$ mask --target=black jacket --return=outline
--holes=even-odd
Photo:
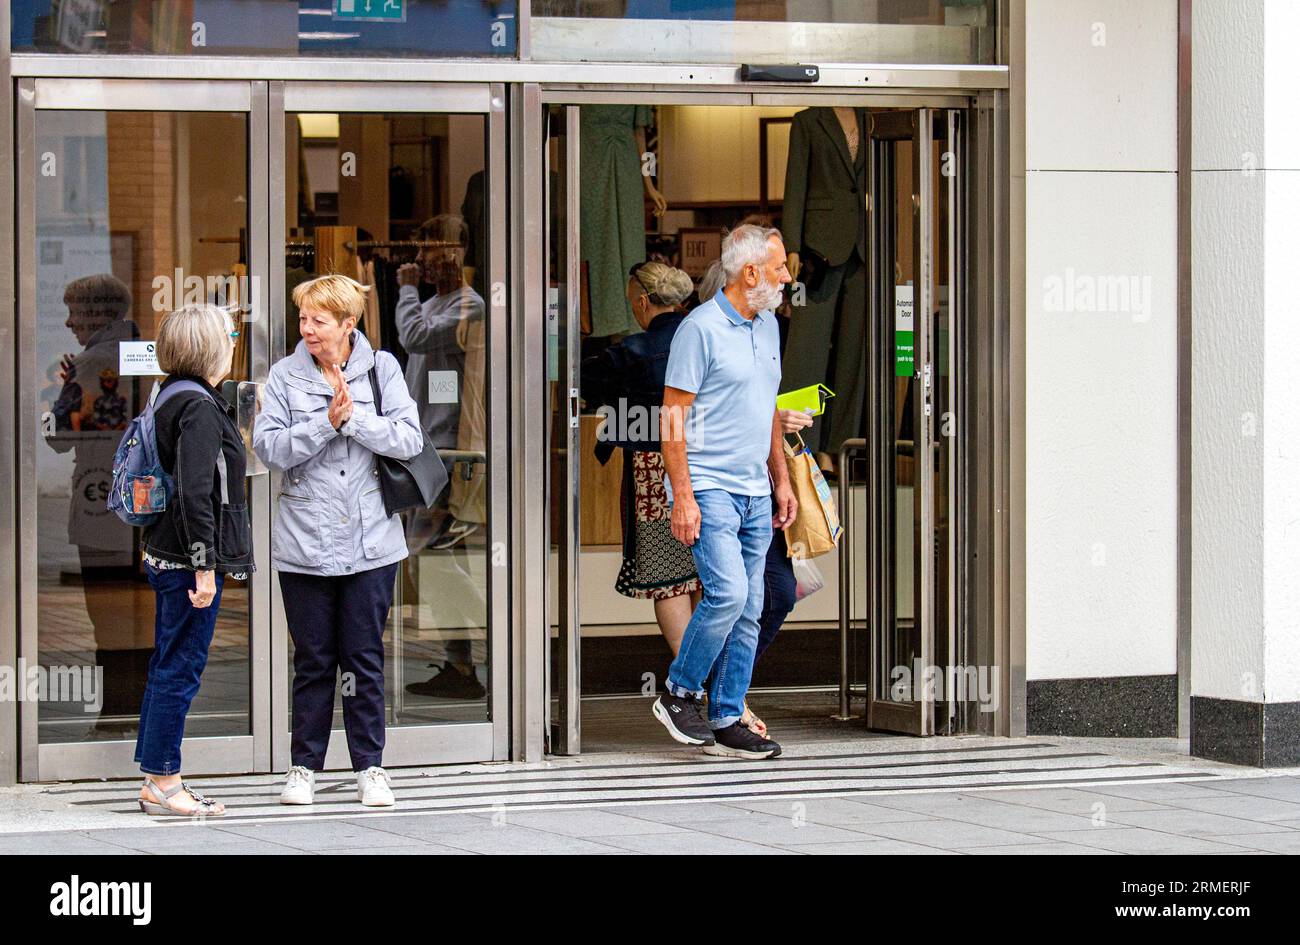
[[[842,128],[833,107],[818,106],[803,110],[794,116],[791,128],[781,222],[787,250],[808,257],[810,250],[820,255],[831,266],[843,265],[856,248],[859,258],[866,260],[865,232],[866,156],[869,142],[862,110],[858,110],[859,142],[856,159],[851,158]]]
[[[245,481],[245,447],[231,407],[218,391],[199,378],[188,377],[208,390],[213,400],[195,391],[182,391],[164,403],[155,415],[155,433],[160,463],[173,479],[174,492],[159,521],[143,530],[144,551],[157,558],[186,565],[197,570],[214,569],[222,573],[247,572],[254,570]],[[218,474],[218,450],[225,459],[228,496],[223,504],[221,478]],[[163,390],[181,377],[169,376],[163,383]]]
[[[581,394],[589,408],[609,407],[614,411],[614,420],[620,420],[620,400],[624,400],[627,408],[641,408],[643,420],[636,425],[631,416],[622,416],[622,425],[645,433],[647,437],[630,442],[619,439],[617,426],[606,432],[596,451],[597,458],[604,464],[615,446],[641,451],[658,452],[661,448],[656,428],[650,424],[653,408],[662,407],[667,366],[672,340],[685,315],[671,310],[657,315],[645,331],[631,335],[595,356],[584,360],[581,367]]]

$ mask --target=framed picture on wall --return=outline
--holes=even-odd
[[[782,201],[793,117],[766,117],[759,119],[759,146],[760,213],[769,213],[773,204]]]
[[[682,227],[679,232],[680,268],[694,279],[702,277],[711,263],[720,257],[722,236],[721,229],[714,227]]]

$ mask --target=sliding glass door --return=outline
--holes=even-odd
[[[385,638],[387,765],[502,759],[507,751],[505,529],[506,342],[503,89],[487,85],[457,87],[287,83],[272,85],[272,338],[276,354],[291,355],[298,343],[298,316],[291,299],[293,287],[319,274],[342,272],[372,287],[360,328],[375,348],[391,352],[402,366],[425,431],[446,465],[451,483],[430,510],[403,514],[410,557],[400,566]],[[273,749],[277,769],[287,766],[293,653],[276,590],[273,658]],[[327,762],[330,767],[348,764],[340,705]],[[275,476],[271,501],[283,500]]]
[[[132,758],[154,629],[154,597],[141,565],[141,530],[124,525],[105,506],[114,453],[126,423],[141,410],[159,376],[151,344],[163,315],[189,302],[206,301],[235,307],[242,328],[227,392],[265,378],[269,350],[265,315],[266,83],[204,83],[42,79],[20,81],[18,127],[20,319],[19,346],[20,657],[38,697],[20,704],[23,780],[121,776],[136,771]],[[269,707],[269,680],[255,671],[267,652],[267,626],[255,616],[267,599],[268,572],[226,582],[204,682],[188,719],[184,757],[188,771],[251,771],[268,758],[269,741],[255,734]],[[266,477],[251,476],[244,482],[261,560],[266,558]]]

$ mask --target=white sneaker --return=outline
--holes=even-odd
[[[357,772],[357,798],[363,806],[372,807],[390,807],[395,805],[395,798],[390,786],[390,778],[382,767],[372,766],[363,771]]]
[[[285,784],[280,796],[280,803],[287,805],[312,805],[314,797],[314,772],[303,766],[294,765],[288,771]]]

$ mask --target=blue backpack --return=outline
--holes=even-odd
[[[160,392],[156,386],[149,402],[139,416],[130,421],[114,455],[112,483],[106,506],[126,524],[139,527],[151,525],[161,517],[174,490],[171,476],[163,469],[158,454],[155,431],[155,412],[174,394],[189,390],[196,391],[211,399],[211,395],[198,383],[181,379]]]

